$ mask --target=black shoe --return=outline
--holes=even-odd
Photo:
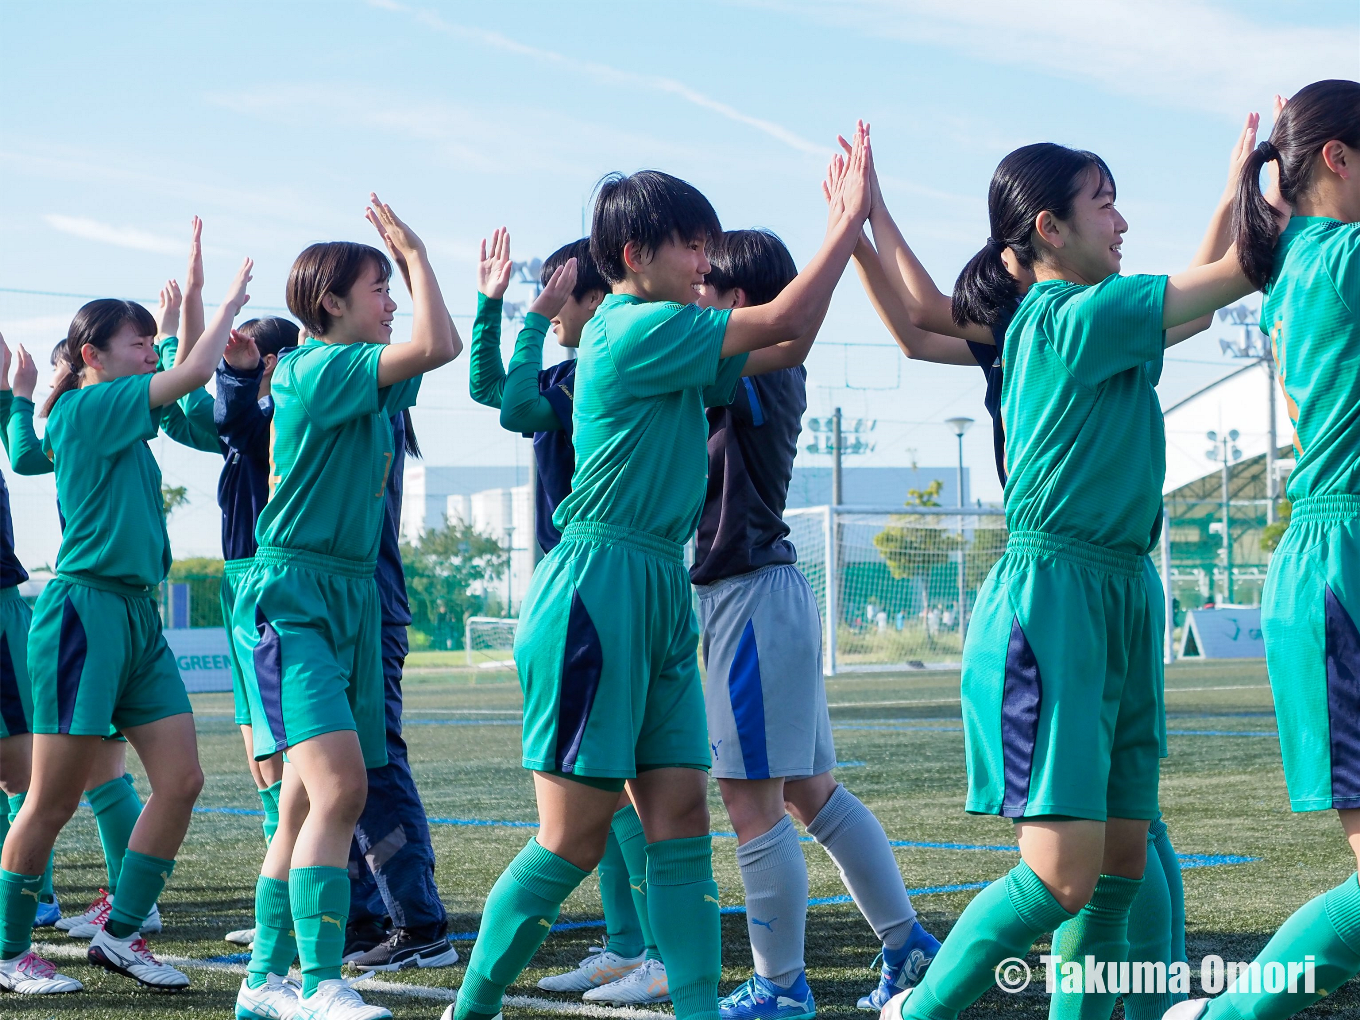
[[[459,956],[444,934],[444,925],[437,931],[395,928],[387,939],[363,955],[347,961],[358,970],[392,972],[410,967],[429,968],[450,966],[458,962]]]
[[[383,922],[375,917],[349,923],[346,928],[344,952],[342,958],[343,962],[348,962],[369,952],[382,943],[387,934]]]

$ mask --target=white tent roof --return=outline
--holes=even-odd
[[[1264,454],[1268,448],[1269,387],[1276,387],[1276,446],[1282,447],[1292,442],[1294,433],[1283,395],[1275,376],[1260,362],[1247,365],[1164,410],[1167,448],[1167,467],[1163,493],[1168,493],[1221,469],[1205,455],[1211,444],[1206,437],[1207,432],[1214,431],[1221,435],[1236,428],[1240,435],[1235,445],[1241,450],[1243,460]]]

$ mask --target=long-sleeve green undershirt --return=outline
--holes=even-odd
[[[0,418],[3,422],[3,429],[0,433],[14,473],[22,475],[38,475],[54,472],[54,466],[43,451],[41,444],[33,426],[34,404],[31,399],[14,395],[12,390],[0,390]]]
[[[542,397],[537,377],[542,369],[542,349],[550,322],[544,316],[531,312],[526,315],[524,325],[517,337],[508,372],[503,366],[500,349],[500,324],[503,302],[479,293],[477,315],[474,321],[470,367],[470,389],[472,398],[479,403],[501,409],[500,425],[510,431],[526,434],[561,429],[562,425],[548,400]]]
[[[213,418],[214,398],[201,386],[162,408],[161,427],[173,440],[191,448],[206,452],[220,454],[222,449]],[[163,370],[174,366],[179,340],[175,337],[168,337],[159,345],[157,370]]]

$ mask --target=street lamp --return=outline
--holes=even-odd
[[[1231,604],[1233,599],[1232,558],[1230,523],[1230,478],[1231,464],[1241,458],[1241,451],[1236,445],[1239,435],[1238,430],[1232,430],[1222,437],[1213,431],[1206,432],[1206,438],[1215,445],[1205,452],[1210,461],[1222,461],[1222,523],[1226,578],[1226,602]]]
[[[964,473],[962,440],[964,435],[972,425],[974,420],[967,417],[956,417],[945,420],[945,424],[952,429],[958,440],[958,465],[957,469],[958,499],[958,505],[961,509],[964,505]]]

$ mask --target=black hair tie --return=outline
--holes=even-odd
[[[987,248],[998,253],[1002,252],[1008,246],[1004,241],[1000,241],[993,238],[989,237],[986,244]]]
[[[1260,142],[1257,147],[1257,151],[1267,162],[1272,161],[1282,161],[1281,154],[1277,148],[1269,139]]]

